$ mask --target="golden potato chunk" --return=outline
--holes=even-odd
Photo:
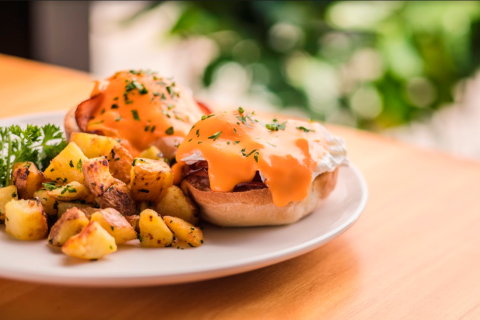
[[[12,185],[13,186],[9,186],[1,188],[0,189],[0,224],[1,222],[2,224],[5,219],[5,208],[6,204],[12,200],[18,200],[18,196],[17,187]]]
[[[69,183],[75,181],[79,182],[83,184],[84,182],[84,176],[82,172],[82,165],[85,160],[89,160],[87,158],[76,144],[72,142],[70,142],[65,149],[60,152],[51,162],[49,166],[45,171],[45,177],[53,181],[65,183]]]
[[[165,195],[167,188],[173,184],[173,173],[168,165],[163,161],[140,158],[136,158],[133,162],[133,165],[131,171],[131,175],[130,190],[131,188],[133,198],[137,201],[155,201],[162,198]]]
[[[22,163],[16,163],[12,174],[13,178],[13,184],[18,188],[18,194],[21,199],[32,199],[35,192],[42,187],[42,183],[46,180],[43,172],[39,171],[33,162],[24,162]]]
[[[140,213],[139,225],[140,233],[138,237],[140,241],[142,246],[147,247],[163,247],[170,246],[173,241],[173,234],[167,226],[161,217],[154,211],[150,209],[146,209]]]
[[[70,141],[76,143],[77,145],[82,151],[86,157],[91,158],[106,156],[109,154],[113,147],[119,144],[115,139],[109,137],[93,134],[81,132],[76,132],[71,134]]]
[[[6,204],[5,209],[6,218],[5,222],[6,228],[6,232],[21,240],[38,240],[46,237],[48,230],[47,218],[43,210],[43,206],[39,201],[33,200],[12,200]]]
[[[125,216],[126,221],[127,220],[137,233],[141,232],[140,231],[139,226],[139,220],[140,216],[138,215],[131,215],[129,216]]]
[[[100,208],[113,208],[121,213],[126,216],[136,214],[137,210],[135,202],[127,185],[121,181],[117,181],[115,184],[111,185],[99,199],[99,204]]]
[[[179,187],[173,185],[167,189],[165,196],[157,203],[155,207],[156,211],[162,215],[166,215],[180,218],[192,224],[198,223],[198,209],[189,197],[185,195]]]
[[[117,246],[114,239],[107,231],[102,228],[98,222],[92,221],[85,227],[81,233],[72,237],[62,246],[62,250],[66,255],[83,259],[95,260],[114,252],[117,251]]]
[[[197,247],[203,244],[204,240],[203,239],[203,234],[200,229],[195,227],[191,224],[179,218],[168,216],[164,216],[163,219],[169,228],[175,235],[178,239],[186,242],[192,247]]]
[[[45,213],[49,215],[57,215],[59,202],[56,199],[49,195],[49,191],[46,189],[40,189],[34,193],[33,197],[39,200],[41,203],[43,207]]]
[[[63,214],[62,216],[52,227],[48,237],[48,242],[50,245],[59,247],[63,246],[68,239],[75,235],[79,233],[89,224],[89,220],[82,211],[75,207],[73,207]]]
[[[56,187],[48,191],[48,195],[53,198],[58,200],[65,201],[69,201],[80,200],[86,198],[89,194],[89,190],[83,185],[78,182],[74,181],[65,185]]]
[[[164,161],[162,152],[156,147],[155,146],[151,146],[141,152],[139,156],[139,158],[143,158],[155,160],[160,160]]]
[[[91,216],[91,221],[95,221],[99,223],[110,235],[114,237],[117,245],[122,244],[126,242],[137,238],[137,234],[131,224],[116,210],[112,208],[109,208],[98,211]]]
[[[88,159],[84,161],[82,166],[83,172],[85,179],[85,185],[89,188],[90,192],[96,196],[102,196],[107,189],[116,181],[110,173],[108,160],[102,157],[97,157],[99,158]]]
[[[109,162],[109,169],[113,177],[123,182],[128,184],[130,181],[131,170],[132,166],[133,158],[129,151],[123,146],[117,143],[112,149],[109,154],[107,158]]]
[[[70,202],[57,202],[57,206],[58,210],[57,214],[58,218],[61,218],[63,214],[72,208],[76,208],[83,212],[86,216],[86,217],[90,219],[91,215],[99,210],[98,208],[94,208],[94,204],[90,203],[86,203]]]

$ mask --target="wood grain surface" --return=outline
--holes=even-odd
[[[359,221],[347,232],[323,247],[297,258],[269,267],[235,276],[188,284],[160,287],[113,289],[97,289],[51,286],[0,279],[0,319],[239,319],[480,319],[480,164],[432,151],[422,150],[369,133],[338,127],[330,127],[332,131],[346,139],[351,160],[361,169],[368,183],[370,195],[366,209]],[[87,97],[91,87],[90,78],[81,73],[0,55],[0,117],[58,109],[66,109]]]

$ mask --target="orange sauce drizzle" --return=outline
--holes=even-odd
[[[132,71],[120,71],[108,79],[96,82],[95,87],[90,96],[101,95],[100,102],[87,126],[87,131],[93,131],[98,130],[107,136],[123,140],[134,156],[154,143],[159,139],[167,136],[178,137],[185,137],[193,124],[200,119],[203,114],[189,92],[184,88],[176,84],[170,79],[163,78],[154,73],[146,71]]]
[[[260,172],[271,192],[274,204],[278,206],[284,206],[293,201],[301,201],[308,195],[313,178],[314,170],[318,161],[324,156],[326,151],[324,135],[319,124],[295,120],[276,120],[263,118],[246,112],[241,109],[233,112],[218,113],[196,123],[179,147],[176,158],[180,165],[185,164],[182,160],[198,151],[208,163],[208,172],[211,190],[219,192],[231,192],[237,184],[250,181],[254,178],[256,171]]]

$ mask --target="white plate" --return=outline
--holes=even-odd
[[[142,286],[170,284],[188,282],[220,277],[245,272],[277,263],[301,255],[325,244],[349,228],[358,218],[364,208],[367,198],[367,186],[360,172],[353,165],[340,169],[338,182],[334,191],[318,210],[295,224],[277,227],[223,228],[207,225],[204,230],[205,244],[198,248],[191,248],[180,250],[174,248],[156,249],[141,248],[137,240],[122,246],[119,251],[95,262],[83,261],[63,255],[59,250],[48,246],[46,240],[29,242],[15,240],[4,232],[4,226],[0,227],[0,277],[38,282],[67,285],[94,286]],[[63,123],[64,112],[35,114],[0,120],[0,126],[15,124],[25,125],[28,123],[40,125],[51,123],[59,125]]]

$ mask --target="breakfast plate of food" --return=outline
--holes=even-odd
[[[232,110],[212,110],[194,99],[190,91],[155,72],[140,70],[120,71],[107,79],[96,82],[90,97],[67,112],[40,113],[0,120],[0,277],[54,284],[85,286],[141,286],[171,284],[215,278],[253,270],[292,258],[317,248],[344,232],[357,220],[366,204],[367,188],[361,173],[348,160],[344,141],[328,132],[320,123],[258,113],[246,106]]]

